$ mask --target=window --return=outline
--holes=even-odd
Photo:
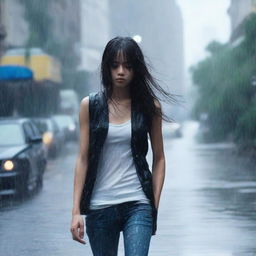
[[[29,122],[25,122],[23,125],[24,131],[25,131],[26,141],[27,141],[35,136],[33,129],[30,123]]]
[[[23,135],[21,126],[18,124],[10,124],[6,123],[4,124],[0,124],[0,145],[3,146],[8,146],[21,145],[25,143],[24,135]]]

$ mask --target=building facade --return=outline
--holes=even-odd
[[[4,49],[4,40],[6,36],[6,33],[5,28],[3,22],[3,3],[4,2],[0,1],[0,57],[2,56]]]
[[[53,25],[51,29],[54,36],[59,39],[69,42],[70,45],[74,45],[74,47],[79,46],[81,38],[81,9],[80,0],[62,0],[60,1],[51,1],[48,9]]]
[[[110,38],[109,15],[109,0],[82,0],[81,11],[81,54],[82,56],[81,69],[87,71],[88,75],[88,83],[89,91],[94,91],[100,88],[99,69],[103,51],[106,44]]]
[[[2,0],[1,3],[1,21],[5,31],[6,35],[4,42],[5,46],[6,49],[10,48],[19,47],[23,47],[25,44],[29,34],[29,28],[27,23],[24,17],[24,8],[18,0]]]
[[[81,33],[82,37],[81,44],[82,44],[83,62],[82,64],[83,68],[90,72],[94,72],[99,66],[103,49],[110,37],[109,26],[109,5],[108,0],[100,0],[96,1],[92,0],[84,0],[82,3],[82,29]]]
[[[256,0],[231,0],[231,2],[230,6],[228,10],[228,13],[230,17],[231,23],[231,36],[230,40],[234,43],[236,41],[241,39],[243,33],[242,32],[241,25],[244,20],[250,13],[255,12],[256,12]]]
[[[124,0],[122,1],[114,0],[109,1],[111,37],[118,36],[129,36],[140,35],[142,39],[140,44],[148,62],[153,67],[152,71],[155,77],[159,79],[162,86],[169,92],[183,96],[185,91],[184,84],[184,75],[185,71],[184,62],[183,21],[181,11],[175,0],[164,0],[160,1],[148,0]],[[178,119],[180,108],[168,105],[163,102],[163,107],[166,114]]]
[[[60,1],[51,1],[49,5],[49,14],[53,24],[51,28],[53,35],[66,41],[70,41],[71,43],[75,43],[80,41],[80,23],[80,0],[64,0]],[[24,47],[27,41],[30,32],[29,29],[29,25],[25,17],[25,7],[21,4],[20,0],[0,0],[0,9],[1,15],[0,21],[4,27],[6,32],[5,43],[7,49],[9,48]]]

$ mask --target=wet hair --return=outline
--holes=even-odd
[[[127,63],[128,62],[132,69],[134,74],[133,78],[129,86],[130,90],[131,100],[132,104],[133,104],[148,117],[150,121],[150,126],[154,115],[160,115],[164,120],[169,121],[173,121],[170,119],[154,104],[154,99],[160,101],[159,97],[156,95],[155,91],[157,91],[163,95],[167,101],[173,103],[177,102],[174,95],[166,91],[158,84],[149,71],[143,55],[142,51],[136,41],[129,37],[115,37],[107,43],[103,53],[101,65],[101,82],[103,86],[103,91],[105,96],[108,99],[112,100],[111,95],[112,97],[113,88],[111,72],[111,67],[116,58],[121,52]]]

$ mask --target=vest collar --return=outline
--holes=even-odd
[[[107,102],[107,98],[105,93],[104,91],[102,92],[101,93],[104,115],[103,121],[105,124],[105,129],[106,127],[108,131],[109,125],[109,110]],[[137,111],[135,111],[134,105],[131,99],[131,119],[132,135],[133,138],[133,132],[135,129],[136,123],[137,117],[138,119]]]

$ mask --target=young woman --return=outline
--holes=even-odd
[[[123,231],[125,256],[144,256],[148,255],[151,236],[155,235],[157,214],[165,175],[165,160],[162,133],[162,119],[166,120],[166,116],[162,113],[160,101],[156,95],[154,89],[173,101],[174,97],[162,89],[152,77],[145,63],[143,54],[137,43],[131,37],[116,37],[108,42],[103,54],[101,67],[102,91],[92,94],[81,101],[80,112],[80,151],[77,159],[74,178],[73,211],[70,231],[74,240],[84,244],[84,222],[81,214],[85,214],[86,230],[94,256],[113,256],[117,255],[120,232]],[[153,154],[152,175],[146,160],[148,135],[150,139]]]

